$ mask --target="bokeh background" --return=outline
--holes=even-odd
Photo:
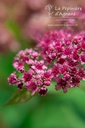
[[[51,89],[47,95],[43,97],[37,95],[35,96],[29,101],[25,103],[11,106],[4,106],[4,105],[8,99],[12,96],[15,91],[17,90],[16,87],[9,86],[8,81],[7,83],[7,78],[14,70],[12,66],[13,59],[14,57],[20,49],[31,48],[35,47],[37,41],[40,36],[46,31],[53,28],[48,28],[47,25],[50,21],[51,22],[47,16],[45,9],[45,6],[49,4],[56,5],[61,7],[62,5],[75,7],[76,6],[84,6],[85,0],[77,0],[79,1],[73,0],[0,0],[0,128],[85,128],[85,93],[84,89],[76,88],[68,91],[68,93],[64,94],[60,91],[56,92],[56,91]],[[81,21],[83,20],[83,23],[79,22],[80,23],[77,29],[76,27],[75,30],[80,31],[81,29],[84,30],[84,22],[85,16],[83,13],[83,19],[81,19]],[[84,86],[85,82],[81,82],[82,86]]]

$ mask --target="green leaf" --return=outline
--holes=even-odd
[[[31,99],[32,98],[31,93],[31,92],[24,89],[22,90],[20,90],[15,93],[11,98],[12,99],[9,99],[7,103],[6,102],[5,106],[9,105],[13,105],[26,102],[27,101]]]

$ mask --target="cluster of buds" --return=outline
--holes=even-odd
[[[24,51],[20,51],[14,59],[14,61],[13,65],[16,70],[16,72],[12,73],[8,79],[8,82],[12,85],[16,85],[19,89],[26,88],[27,90],[31,90],[33,96],[34,95],[36,91],[37,92],[41,95],[45,95],[47,91],[48,91],[47,86],[50,86],[51,84],[52,77],[51,70],[52,69],[48,69],[46,65],[45,67],[44,60],[40,60],[40,54],[37,52],[31,49],[27,49]]]
[[[49,86],[51,86],[51,82],[54,81],[56,81],[55,90],[63,89],[63,92],[66,93],[68,88],[78,87],[80,86],[80,82],[81,80],[85,80],[85,71],[84,67],[85,61],[85,32],[82,32],[73,36],[72,34],[63,30],[54,30],[56,31],[51,31],[45,34],[37,44],[35,50],[29,49],[24,50],[26,51],[20,51],[14,59],[13,67],[17,70],[16,73],[12,73],[8,79],[8,82],[13,85],[15,84],[19,89],[25,88],[32,91],[32,95],[34,95],[35,92],[37,92],[41,95],[45,95],[47,92],[48,85]],[[17,72],[18,70],[18,74]]]

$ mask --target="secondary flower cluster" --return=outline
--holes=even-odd
[[[41,95],[45,95],[47,92],[47,87],[50,86],[52,81],[56,81],[55,89],[58,90],[62,88],[63,90],[63,92],[67,92],[67,88],[72,88],[80,85],[80,82],[81,80],[85,80],[85,71],[84,67],[85,61],[85,32],[82,32],[73,36],[71,33],[66,32],[62,30],[57,31],[56,29],[55,31],[51,31],[45,34],[44,37],[41,38],[36,47],[36,51],[31,49],[27,49],[24,51],[20,51],[14,59],[14,63],[13,64],[14,67],[19,73],[16,72],[12,73],[8,79],[8,82],[13,85],[15,84],[19,89],[25,88],[32,91],[32,95],[34,95],[35,92],[37,92]]]
[[[45,66],[44,61],[45,60],[40,60],[40,56],[39,53],[34,51],[35,50],[29,49],[24,50],[26,51],[20,51],[14,59],[14,63],[13,64],[14,68],[18,71],[18,73],[16,72],[12,73],[8,79],[8,82],[13,85],[15,84],[19,89],[26,88],[27,90],[31,90],[32,91],[32,95],[34,95],[35,92],[37,92],[41,95],[45,95],[47,91],[48,91],[47,86],[50,86],[51,84],[52,77],[51,70],[52,69],[47,69],[47,66]]]

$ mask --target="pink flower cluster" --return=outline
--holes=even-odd
[[[47,65],[50,65],[52,70],[53,78],[57,83],[56,87],[56,90],[60,90],[58,89],[62,88],[64,92],[67,92],[67,88],[71,88],[77,86],[79,86],[80,80],[85,79],[85,71],[84,67],[85,61],[85,32],[82,32],[73,36],[73,35],[69,33],[62,30],[58,30],[60,31],[51,31],[45,34],[44,39],[43,37],[39,43],[38,42],[37,48],[41,48],[40,52],[41,52],[43,59],[46,61]]]
[[[41,95],[45,95],[47,91],[48,91],[47,86],[50,86],[51,84],[52,77],[51,70],[52,69],[47,69],[47,67],[44,63],[44,60],[40,60],[40,54],[37,52],[31,49],[27,49],[24,51],[20,51],[14,59],[14,63],[13,64],[14,68],[18,71],[18,73],[16,72],[12,73],[8,79],[8,82],[13,85],[15,84],[19,89],[21,89],[25,87],[27,90],[31,90],[32,91],[32,95],[34,95],[35,92],[37,92]]]
[[[9,78],[8,77],[8,82],[13,85],[15,84],[19,89],[26,88],[27,90],[31,90],[33,96],[35,92],[37,92],[41,95],[45,95],[46,94],[48,90],[48,86],[52,86],[51,83],[52,81],[56,81],[55,90],[63,89],[63,92],[67,92],[68,87],[69,88],[72,88],[78,86],[79,88],[80,82],[81,80],[85,80],[85,71],[84,67],[85,61],[85,32],[83,31],[73,36],[72,34],[63,30],[55,30],[47,33],[41,38],[36,47],[35,50],[29,49],[24,50],[26,51],[20,51],[14,59],[13,67],[14,65],[14,67],[17,71],[11,74]]]

